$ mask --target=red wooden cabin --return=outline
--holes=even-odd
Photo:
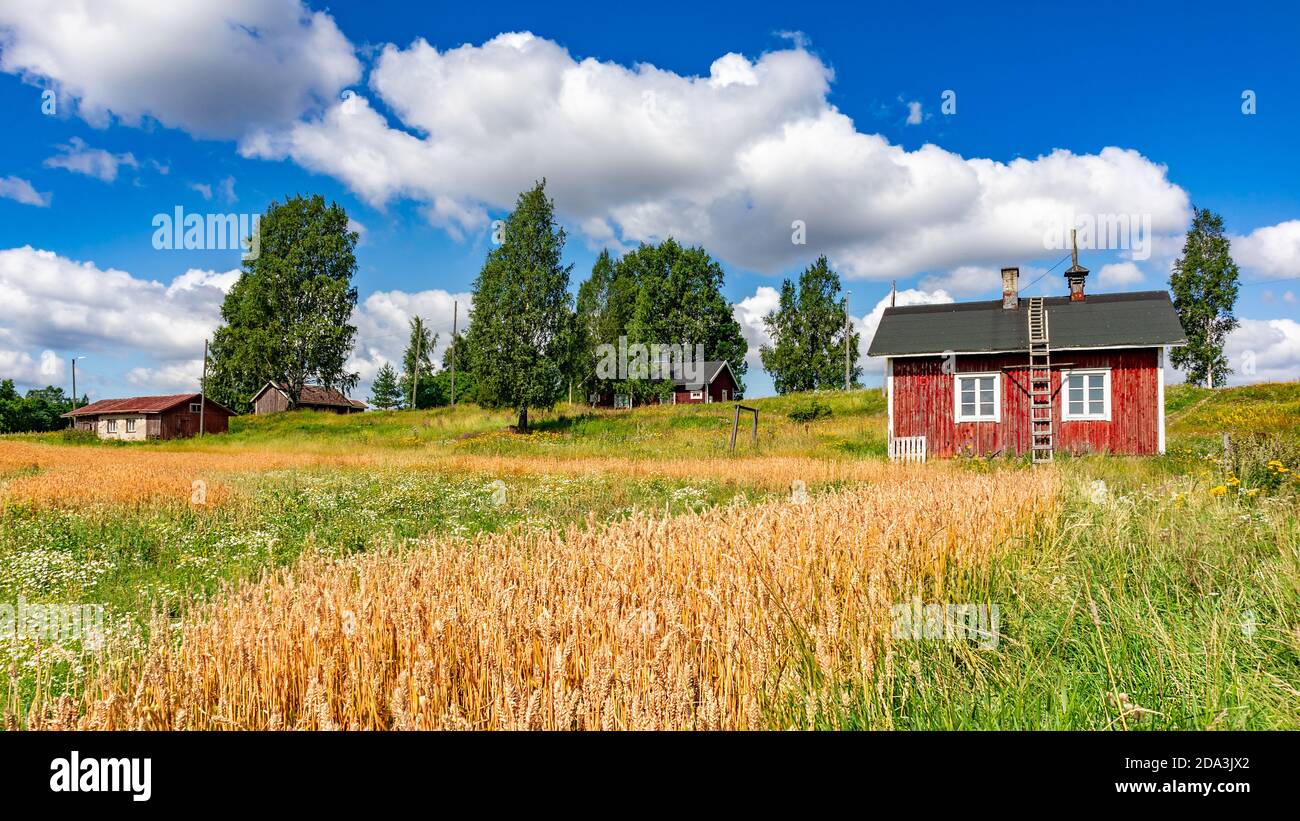
[[[63,418],[72,419],[75,429],[95,432],[99,439],[138,441],[191,437],[202,431],[209,434],[222,433],[228,431],[228,420],[234,413],[209,398],[205,400],[197,393],[138,397],[101,400],[63,414]]]
[[[672,390],[666,399],[656,404],[694,404],[728,402],[742,398],[735,375],[726,360],[704,362],[700,379],[694,381],[683,378],[674,378]],[[631,408],[635,402],[628,393],[607,392],[590,394],[589,403],[594,407],[617,408]]]
[[[889,447],[891,458],[923,458],[927,456],[1032,454],[1036,462],[1050,460],[1055,452],[1085,453],[1156,454],[1165,449],[1164,350],[1187,342],[1167,292],[1156,291],[1085,296],[1083,284],[1088,271],[1076,262],[1066,275],[1072,289],[1069,296],[1021,299],[1018,295],[1018,268],[1003,269],[1003,300],[886,308],[869,350],[871,356],[885,358]]]

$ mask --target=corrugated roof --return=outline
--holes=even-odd
[[[310,385],[304,385],[301,392],[299,403],[299,407],[310,405],[323,406],[337,406],[361,408],[366,408],[365,403],[355,400],[351,400],[336,389]]]
[[[359,400],[350,399],[337,390],[313,385],[304,385],[301,392],[298,407],[350,407],[363,410],[367,408],[367,404]],[[268,382],[253,398],[254,403],[269,388],[273,388],[284,393],[284,389],[279,385],[273,382]]]
[[[1015,351],[1028,349],[1027,300],[1022,296],[1018,309],[1004,309],[1000,300],[886,308],[869,349],[868,356],[892,356],[965,352]],[[1043,300],[1048,316],[1050,344],[1052,349],[1080,349],[1129,346],[1140,347],[1186,344],[1186,337],[1166,291],[1141,292],[1091,295],[1086,300],[1071,302],[1068,297],[1050,297]]]
[[[200,400],[200,393],[188,393],[175,395],[134,397],[118,399],[106,399],[97,401],[62,415],[64,417],[72,417],[110,413],[159,413],[186,402]],[[224,410],[214,403],[209,404]]]

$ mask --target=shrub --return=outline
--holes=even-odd
[[[815,400],[809,400],[799,404],[787,415],[792,421],[800,423],[809,423],[818,419],[831,416],[832,411],[829,405]]]

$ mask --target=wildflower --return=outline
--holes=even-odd
[[[1211,495],[1216,496],[1224,496],[1227,492],[1227,487],[1223,485],[1220,485],[1215,487],[1210,490]]]
[[[1232,487],[1236,487],[1240,485],[1240,479],[1235,476],[1231,476],[1227,481],[1227,486]]]

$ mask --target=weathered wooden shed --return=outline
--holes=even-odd
[[[254,414],[261,415],[286,411],[292,409],[313,410],[343,414],[362,412],[367,409],[367,405],[359,400],[350,399],[338,390],[312,385],[303,385],[298,403],[291,407],[289,392],[283,387],[273,382],[268,382],[253,398]]]
[[[1180,322],[1166,291],[1153,291],[1085,296],[1083,283],[1088,271],[1076,263],[1066,274],[1071,290],[1069,296],[1018,298],[1018,268],[1003,269],[1003,300],[887,307],[869,349],[869,356],[885,358],[889,448],[893,459],[966,454],[1032,454],[1036,461],[1048,461],[1056,451],[1155,454],[1165,450],[1164,363],[1167,348],[1187,343]]]

